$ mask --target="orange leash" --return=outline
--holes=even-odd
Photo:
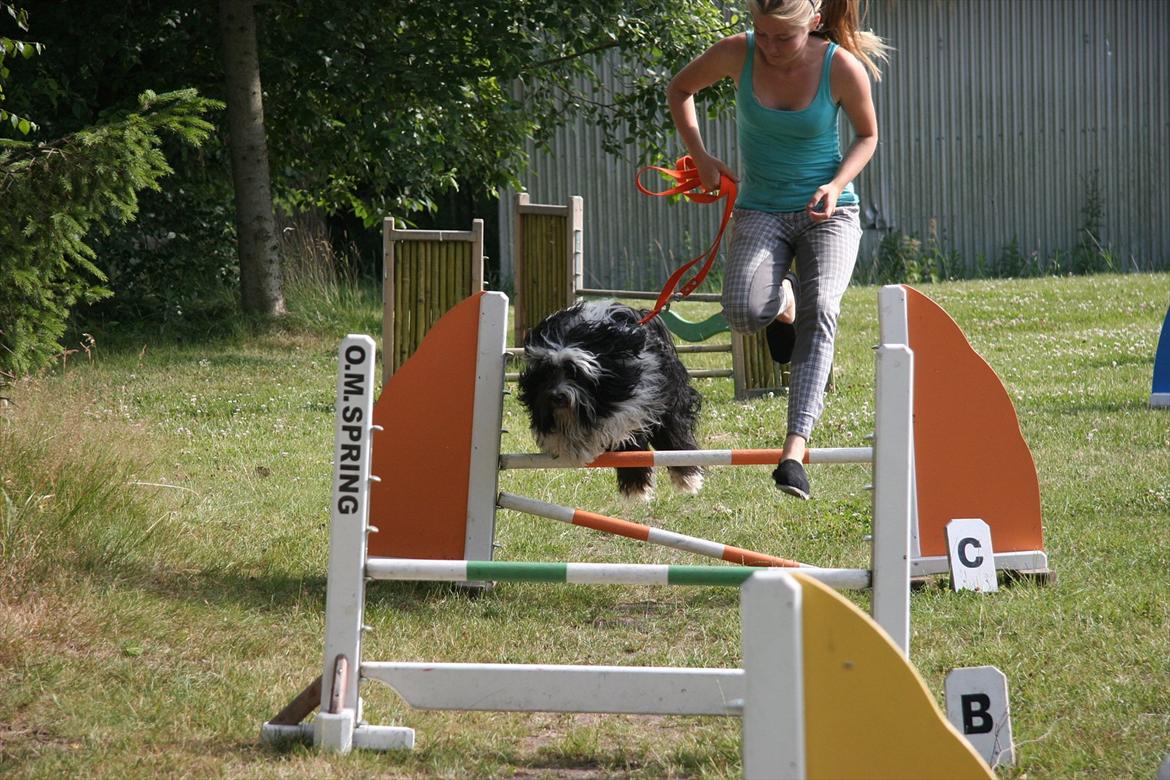
[[[720,227],[710,247],[704,252],[679,267],[668,279],[651,312],[642,319],[641,323],[646,324],[669,306],[669,301],[676,296],[681,299],[692,293],[704,280],[713,264],[721,241],[732,214],[737,192],[737,183],[724,173],[721,177],[718,193],[704,191],[693,158],[688,154],[677,159],[673,169],[656,166],[645,166],[639,169],[635,178],[635,185],[640,192],[646,195],[662,197],[680,194],[695,203],[712,203],[722,199],[726,200]],[[642,173],[648,170],[657,171],[675,180],[676,184],[665,191],[655,192],[644,187],[640,180]],[[679,288],[679,283],[684,274],[701,260],[705,261],[698,271]]]

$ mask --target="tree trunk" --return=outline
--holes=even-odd
[[[227,93],[226,97],[236,212],[236,223],[243,312],[271,316],[285,313],[281,268],[272,201],[258,56],[253,0],[219,0],[220,25]]]

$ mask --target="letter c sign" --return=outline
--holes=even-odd
[[[957,547],[958,551],[959,560],[962,565],[968,568],[978,568],[982,563],[984,559],[982,555],[976,554],[975,558],[970,557],[969,552],[972,547],[978,551],[981,547],[979,540],[972,537],[967,537],[960,540]]]
[[[947,524],[946,531],[948,546],[948,554],[953,590],[973,590],[981,592],[990,592],[998,589],[990,527],[982,519],[956,519]]]

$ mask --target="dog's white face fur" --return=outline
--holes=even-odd
[[[640,354],[633,359],[641,368],[639,381],[635,386],[631,397],[614,405],[613,409],[591,426],[581,425],[581,410],[585,410],[587,418],[592,418],[596,410],[596,398],[590,388],[574,380],[574,376],[600,381],[613,372],[604,364],[605,357],[573,345],[546,339],[540,344],[528,346],[526,353],[529,361],[542,361],[561,368],[556,382],[546,390],[549,395],[563,394],[567,402],[553,410],[555,429],[548,431],[533,430],[538,447],[543,451],[576,465],[588,463],[601,454],[632,442],[635,433],[649,429],[660,422],[665,406],[656,388],[661,387],[662,377],[657,361],[647,354]],[[588,320],[600,320],[605,304],[586,304],[583,312]]]
[[[669,332],[659,320],[642,326],[640,313],[627,306],[605,302],[588,302],[554,313],[533,328],[525,342],[526,364],[520,376],[519,399],[528,409],[533,435],[540,450],[573,465],[584,465],[607,451],[656,447],[693,449],[700,399],[674,349]],[[618,484],[624,496],[649,498],[654,473],[650,469],[618,468]],[[680,490],[696,492],[703,482],[700,468],[671,467],[671,479]]]

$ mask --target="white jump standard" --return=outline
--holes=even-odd
[[[734,716],[742,719],[743,774],[752,778],[901,776],[926,778],[936,771],[955,778],[993,778],[986,766],[941,714],[899,645],[858,609],[813,577],[844,587],[865,587],[868,571],[754,569],[743,567],[572,564],[370,558],[367,549],[370,466],[369,392],[373,385],[371,340],[352,336],[342,344],[326,611],[326,639],[318,716],[310,723],[264,724],[263,740],[310,739],[323,750],[344,753],[354,748],[411,749],[415,730],[404,726],[376,726],[364,722],[358,687],[362,679],[389,684],[412,708],[425,709]],[[743,668],[634,667],[528,664],[398,662],[366,660],[361,653],[366,579],[515,580],[585,584],[740,586]],[[903,617],[908,604],[909,428],[904,435],[880,439],[877,464],[901,464],[901,478],[887,477],[901,494],[889,497],[901,528],[881,528],[887,538],[900,537],[901,566],[878,570],[892,593],[900,593]],[[908,384],[911,360],[907,349],[880,349],[879,371],[895,372]],[[889,396],[903,416],[910,413],[909,390]],[[875,718],[884,723],[880,739],[869,726]]]

